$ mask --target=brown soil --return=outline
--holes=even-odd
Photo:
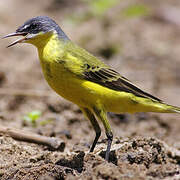
[[[174,179],[180,179],[180,123],[178,114],[165,114],[141,113],[133,115],[117,115],[109,113],[109,117],[114,134],[114,138],[109,163],[104,160],[105,151],[107,142],[106,137],[103,133],[94,152],[89,154],[89,148],[92,143],[95,134],[90,124],[83,116],[76,105],[71,104],[54,93],[48,86],[43,77],[39,63],[36,50],[29,45],[18,45],[10,49],[4,47],[13,40],[1,40],[0,45],[0,120],[1,126],[18,129],[46,136],[59,138],[65,141],[65,147],[64,151],[50,149],[46,146],[17,141],[2,134],[0,138],[0,180],[33,180],[88,179]],[[0,34],[5,35],[12,32],[28,18],[39,15],[48,15],[58,22],[73,41],[104,60],[122,74],[150,93],[154,94],[170,104],[180,106],[180,22],[178,22],[180,4],[179,0],[161,2],[144,0],[140,3],[145,3],[150,9],[150,15],[127,18],[122,15],[123,9],[138,2],[134,0],[121,1],[101,18],[91,17],[80,23],[70,23],[66,18],[75,13],[79,18],[89,7],[80,0],[47,0],[41,1],[7,0],[0,2]],[[35,128],[29,123],[24,123],[23,116],[34,110],[40,110],[42,114]],[[45,120],[50,123],[42,124]]]

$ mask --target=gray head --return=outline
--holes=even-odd
[[[16,32],[21,32],[19,33],[23,32],[33,34],[37,34],[41,32],[45,32],[44,33],[55,30],[61,39],[62,38],[67,38],[66,34],[65,34],[56,22],[47,16],[39,16],[35,17],[26,21],[25,23],[16,30]]]
[[[25,41],[35,37],[36,35],[41,34],[45,34],[50,32],[54,32],[58,34],[59,39],[65,40],[69,40],[69,39],[66,35],[54,20],[53,20],[47,16],[39,16],[32,18],[28,20],[22,25],[17,29],[15,33],[8,34],[8,35],[3,38],[14,36],[23,36],[25,37],[21,39],[14,42],[10,45],[7,47],[9,47],[20,42],[25,42]]]

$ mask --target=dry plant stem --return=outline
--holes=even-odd
[[[57,149],[61,151],[63,151],[65,147],[65,142],[60,139],[55,138],[51,137],[49,137],[33,134],[28,133],[18,130],[8,128],[4,127],[0,127],[0,134],[7,135],[13,138],[14,139],[21,141],[29,142],[38,144],[47,146],[55,150],[57,150]]]

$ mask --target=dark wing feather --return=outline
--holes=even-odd
[[[84,77],[86,80],[94,82],[99,84],[105,87],[118,91],[122,91],[126,92],[131,93],[139,97],[148,98],[149,98],[155,101],[162,102],[159,98],[153,96],[143,91],[134,85],[127,79],[123,77],[117,72],[111,69],[105,68],[93,67],[89,67],[88,65],[88,67],[84,73]]]

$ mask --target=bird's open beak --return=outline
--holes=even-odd
[[[14,32],[16,33],[11,33],[1,38],[4,38],[2,39],[15,36],[25,36],[13,42],[9,45],[6,47],[8,48],[18,43],[24,42],[24,41],[28,39],[26,35],[29,33],[21,32]]]

